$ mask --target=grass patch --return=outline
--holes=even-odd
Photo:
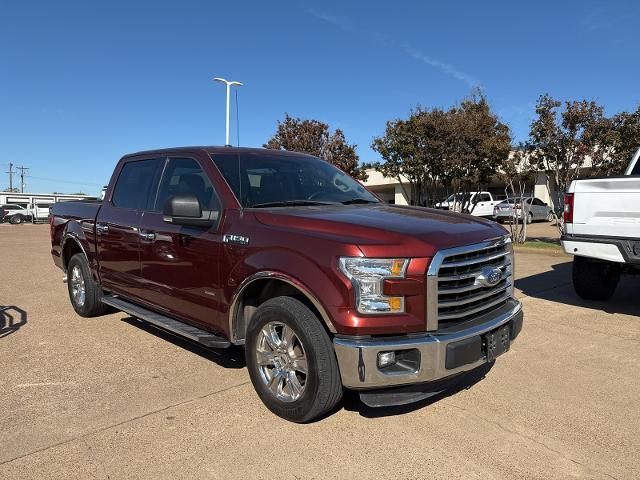
[[[533,240],[528,240],[521,244],[514,244],[515,248],[526,248],[545,249],[549,250],[562,251],[561,245],[557,242]]]

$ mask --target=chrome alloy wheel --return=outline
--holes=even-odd
[[[261,330],[258,335],[256,349],[256,358],[260,376],[270,393],[279,400],[286,402],[293,402],[300,398],[306,386],[308,364],[303,345],[299,338],[291,327],[281,322],[268,322]]]
[[[85,288],[85,282],[79,265],[75,265],[72,270],[70,280],[71,288],[71,292],[73,299],[74,303],[79,307],[83,306],[85,302],[86,289]]]

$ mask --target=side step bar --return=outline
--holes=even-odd
[[[120,298],[108,295],[102,298],[102,302],[124,312],[161,328],[199,343],[207,347],[218,348],[226,348],[230,347],[230,342],[223,338],[215,335],[212,333],[163,315],[144,308]]]

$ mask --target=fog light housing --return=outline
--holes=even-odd
[[[382,352],[378,353],[378,358],[377,360],[378,368],[382,368],[387,367],[396,363],[396,356],[394,351],[389,351],[387,352]]]

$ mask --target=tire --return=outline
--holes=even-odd
[[[551,211],[549,211],[546,219],[548,223],[549,222],[552,222],[554,219],[554,213]]]
[[[616,263],[591,259],[586,257],[574,256],[572,273],[572,277],[574,289],[578,296],[586,300],[604,301],[610,299],[614,293],[620,278],[621,272],[620,267]]]
[[[89,269],[86,257],[81,252],[72,256],[68,264],[67,271],[67,284],[70,301],[77,314],[83,317],[92,317],[100,315],[104,313],[108,310],[108,305],[101,303],[102,291],[99,285],[95,283]]]
[[[533,216],[532,212],[530,212],[527,214],[526,221],[527,224],[531,224],[533,221]]]
[[[291,297],[282,296],[269,299],[258,307],[248,326],[245,345],[246,364],[255,390],[267,408],[280,417],[292,422],[303,423],[311,421],[330,411],[342,399],[343,389],[333,345],[327,333],[314,313],[300,301]],[[306,375],[300,370],[306,363]],[[280,350],[273,349],[271,345],[279,346]],[[289,342],[282,340],[289,337]],[[293,337],[287,334],[293,332]]]
[[[18,215],[20,214],[16,215],[15,215],[10,218],[10,223],[15,225],[23,223],[23,219],[22,215]]]

